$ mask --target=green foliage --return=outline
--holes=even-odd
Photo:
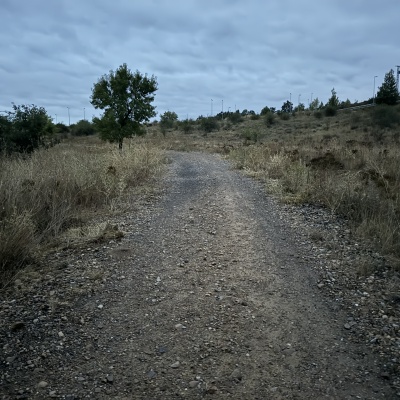
[[[270,108],[266,106],[266,107],[263,108],[260,113],[261,116],[268,114],[270,112],[271,112]]]
[[[93,125],[90,121],[85,120],[81,120],[75,124],[71,130],[71,133],[76,136],[87,136],[92,135],[96,133],[95,129]]]
[[[269,126],[273,125],[275,122],[275,116],[274,114],[270,112],[271,113],[266,114],[264,118],[266,125]]]
[[[254,142],[255,144],[258,140],[260,135],[260,133],[258,130],[250,129],[245,129],[241,134],[241,135],[244,140],[246,144],[250,141]]]
[[[310,104],[309,109],[312,111],[320,109],[323,107],[323,103],[319,101],[318,97],[314,99]]]
[[[176,123],[178,119],[178,115],[174,112],[167,111],[161,115],[159,124],[162,132],[165,137],[166,132],[168,129],[172,129]]]
[[[229,113],[228,116],[229,121],[233,124],[237,124],[243,121],[243,119],[240,113],[238,112],[234,112],[236,113]]]
[[[314,115],[315,118],[320,119],[323,117],[323,113],[319,110],[318,110],[316,111],[315,111],[313,115]]]
[[[122,149],[123,139],[129,137],[143,133],[142,123],[147,121],[156,115],[155,108],[152,104],[154,98],[154,94],[158,87],[156,78],[153,76],[141,75],[139,71],[132,73],[128,68],[126,64],[122,64],[115,72],[111,71],[107,74],[101,77],[92,89],[91,104],[97,109],[105,110],[101,118],[94,118],[93,122],[102,139],[112,142],[118,142],[120,150]]]
[[[62,123],[58,123],[55,125],[56,131],[56,133],[65,134],[69,133],[70,130],[69,127]]]
[[[194,127],[193,126],[193,121],[189,119],[187,119],[183,121],[182,120],[181,125],[180,123],[182,129],[185,134],[188,134],[192,132]]]
[[[299,103],[299,105],[295,107],[293,111],[296,112],[300,112],[305,110],[305,104],[303,103]]]
[[[200,121],[200,125],[202,130],[204,130],[204,132],[209,133],[215,130],[219,130],[219,126],[217,122],[214,118],[210,117],[211,118],[202,118]]]
[[[371,115],[373,124],[381,128],[389,128],[396,125],[400,124],[400,114],[396,108],[390,107],[386,104],[382,104],[375,107],[373,110]]]
[[[284,103],[283,104],[281,108],[282,113],[291,113],[293,110],[293,105],[289,100]]]
[[[325,109],[325,115],[329,117],[335,116],[337,112],[337,108],[333,106],[328,105]]]
[[[250,115],[250,117],[251,120],[256,120],[260,119],[260,115],[258,114],[254,114],[256,113]]]
[[[8,116],[2,116],[0,122],[0,150],[4,150],[8,153],[15,152],[23,152],[30,153],[42,146],[48,145],[48,139],[53,135],[55,130],[52,122],[46,111],[43,107],[38,107],[34,105],[13,105],[13,112],[8,112]]]
[[[286,121],[290,119],[290,113],[288,112],[281,112],[279,115],[279,116],[282,120]]]
[[[337,96],[337,94],[334,88],[331,91],[331,96],[329,100],[328,99],[327,107],[338,108],[339,104],[340,104],[339,100]]]
[[[376,100],[376,104],[383,104],[392,105],[396,104],[399,97],[399,93],[397,89],[396,80],[393,69],[391,69],[385,76],[384,81],[382,85],[378,90]]]

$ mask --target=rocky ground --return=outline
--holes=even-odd
[[[0,294],[0,399],[7,399],[279,399],[400,399],[400,307],[399,280],[387,260],[353,239],[347,223],[314,206],[294,207],[280,204],[266,195],[261,184],[243,176],[218,156],[198,153],[170,153],[171,163],[160,195],[112,221],[118,228],[98,241],[60,250],[50,255],[40,269],[32,269],[20,274],[12,287]]]

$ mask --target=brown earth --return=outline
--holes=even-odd
[[[399,301],[387,287],[389,275],[383,258],[354,242],[346,223],[313,206],[293,207],[281,205],[266,195],[261,185],[233,170],[229,163],[214,155],[170,152],[171,163],[159,196],[151,201],[133,205],[131,210],[111,222],[126,234],[120,240],[107,238],[105,242],[61,250],[49,256],[45,270],[32,270],[20,275],[12,288],[2,294],[0,340],[0,398],[5,399],[275,399],[391,399],[400,397],[399,370]],[[380,272],[358,277],[350,268],[367,257]]]

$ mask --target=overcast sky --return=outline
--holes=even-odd
[[[68,123],[68,106],[71,123],[84,118],[84,109],[88,120],[99,113],[90,104],[91,89],[100,76],[126,63],[131,70],[156,76],[159,88],[156,93],[155,104],[158,112],[175,111],[181,119],[207,115],[223,110],[246,109],[258,112],[266,105],[279,108],[290,97],[295,106],[300,101],[306,103],[316,96],[325,103],[330,96],[330,91],[334,87],[340,100],[361,101],[372,97],[376,75],[376,90],[381,84],[386,72],[400,64],[400,0],[268,0],[168,0],[0,0],[0,110],[10,110],[11,103],[44,106],[50,115],[59,122]]]

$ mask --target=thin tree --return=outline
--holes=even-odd
[[[152,76],[143,75],[138,71],[132,73],[126,64],[122,64],[115,72],[110,70],[109,74],[103,75],[92,88],[91,103],[96,109],[105,110],[100,118],[93,118],[94,124],[102,139],[112,142],[117,142],[120,150],[122,150],[124,138],[133,137],[131,136],[143,134],[142,123],[147,121],[156,115],[155,108],[152,104],[154,100],[154,94],[158,87],[156,77]]]

